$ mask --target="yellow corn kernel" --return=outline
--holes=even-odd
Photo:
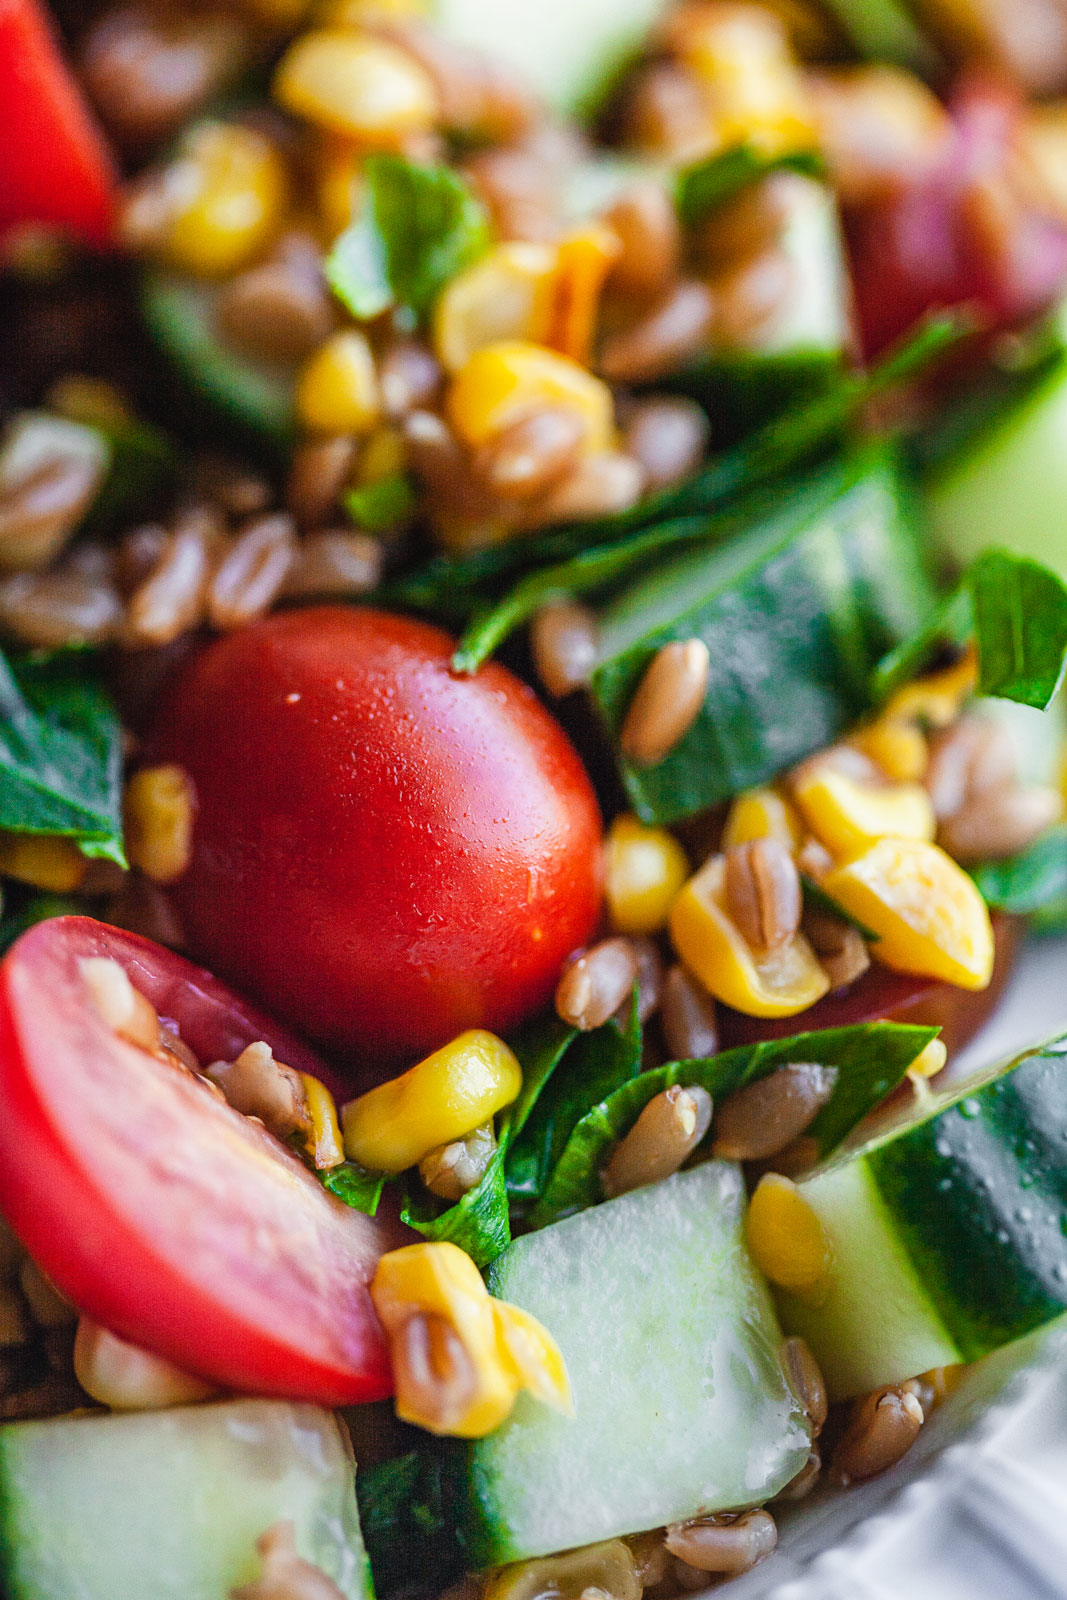
[[[634,935],[656,934],[666,927],[671,904],[689,876],[688,860],[680,844],[665,828],[644,825],[635,815],[627,814],[616,819],[609,831],[605,846],[605,891],[612,928],[617,932]]]
[[[181,877],[190,863],[196,807],[195,790],[189,774],[177,764],[167,764],[143,769],[129,778],[124,791],[124,823],[126,851],[131,864],[155,882],[169,884]]]
[[[12,878],[46,891],[60,894],[73,892],[81,885],[89,862],[72,840],[63,837],[0,832],[0,875]]]
[[[469,1030],[404,1073],[347,1104],[342,1111],[345,1149],[349,1157],[370,1170],[397,1173],[415,1165],[432,1149],[468,1135],[515,1099],[522,1086],[521,1067],[505,1042],[485,1030]]]
[[[290,113],[352,139],[369,148],[396,148],[409,135],[432,128],[438,113],[438,96],[429,74],[406,52],[385,40],[337,28],[320,28],[305,33],[291,45],[276,70],[272,89],[276,100]]]
[[[933,729],[943,728],[956,720],[964,701],[974,692],[977,682],[977,653],[972,645],[950,667],[918,679],[904,686],[892,695],[883,710],[883,716],[890,720],[916,720]]]
[[[460,1340],[474,1375],[473,1388],[461,1419],[446,1430],[462,1437],[480,1437],[496,1428],[510,1413],[520,1388],[526,1388],[541,1400],[569,1412],[572,1396],[563,1357],[551,1335],[529,1314],[491,1298],[478,1271],[468,1256],[451,1242],[420,1243],[385,1254],[379,1262],[370,1290],[375,1308],[389,1338],[401,1332],[413,1314],[441,1318]],[[396,1408],[400,1418],[440,1433],[440,1418],[428,1414],[418,1397],[405,1391],[402,1372],[398,1369]]]
[[[502,1360],[494,1305],[472,1260],[449,1241],[414,1244],[385,1254],[379,1261],[370,1289],[374,1305],[388,1337],[398,1333],[415,1313],[442,1318],[460,1339],[476,1378],[463,1418],[454,1430],[460,1437],[479,1437],[495,1429],[511,1412],[520,1384],[512,1363]],[[396,1413],[401,1419],[437,1432],[440,1420],[421,1409],[417,1397],[406,1392],[402,1372],[397,1370]]]
[[[433,10],[432,0],[326,0],[317,10],[317,19],[320,23],[345,27],[356,27],[376,18],[390,17],[394,18],[428,16]]]
[[[281,224],[288,202],[288,180],[284,161],[273,143],[257,130],[241,124],[211,122],[194,129],[183,142],[180,156],[164,175],[166,216],[161,239],[161,252],[172,266],[198,276],[225,277],[241,269],[263,251]]]
[[[383,425],[370,434],[360,454],[355,475],[355,482],[360,486],[376,483],[401,473],[405,470],[407,463],[406,445],[403,436],[397,428]]]
[[[772,789],[759,788],[740,793],[733,801],[727,816],[722,837],[722,850],[763,838],[778,840],[792,855],[796,853],[804,840],[804,830],[794,808],[789,801]]]
[[[603,223],[594,222],[562,239],[559,245],[551,328],[544,342],[577,362],[588,365],[591,357],[601,295],[607,275],[621,251],[621,244],[616,234]]]
[[[932,1040],[912,1063],[908,1070],[908,1075],[912,1080],[926,1082],[940,1073],[945,1067],[947,1060],[947,1048],[940,1038]]]
[[[311,164],[315,189],[315,201],[324,241],[331,245],[352,221],[362,201],[362,150],[353,140],[325,133],[319,136]]]
[[[884,717],[855,731],[849,738],[849,744],[859,750],[878,766],[888,779],[896,783],[920,783],[924,777],[928,766],[929,752],[925,735],[914,721]]]
[[[747,1242],[755,1263],[772,1284],[803,1296],[815,1295],[828,1281],[831,1265],[830,1249],[820,1219],[796,1184],[782,1174],[769,1173],[762,1177],[752,1196],[746,1217]]]
[[[306,1148],[317,1170],[329,1170],[344,1163],[345,1155],[335,1102],[331,1093],[320,1080],[310,1074],[300,1074],[305,1092],[307,1108],[311,1123],[311,1130],[306,1143]]]
[[[566,1414],[573,1415],[573,1398],[565,1362],[556,1342],[538,1320],[519,1307],[493,1299],[491,1303],[496,1321],[498,1337],[505,1359],[514,1371],[520,1387],[525,1388],[537,1399]]]
[[[586,428],[586,447],[589,452],[609,449],[614,439],[614,404],[609,387],[569,358],[536,344],[504,340],[478,350],[454,378],[447,397],[448,418],[457,434],[471,447],[482,445],[522,418],[546,406],[570,407],[582,418]]]
[[[924,841],[886,838],[873,845],[866,853],[829,873],[822,883],[827,893],[879,937],[871,947],[872,957],[895,970],[938,978],[972,991],[987,988],[993,971],[994,943],[988,910],[974,882],[940,847]]]
[[[858,781],[829,762],[813,764],[799,773],[792,788],[796,804],[814,834],[835,856],[846,859],[859,853],[878,839],[889,837],[930,841],[936,834],[936,821],[928,792],[917,783],[882,785]]]
[[[720,145],[724,148],[748,143],[770,156],[815,146],[817,137],[814,113],[806,95],[801,75],[789,52],[788,39],[780,22],[770,13],[755,6],[708,7],[704,26],[691,28],[683,48],[683,59],[706,88]]]
[[[552,323],[559,250],[555,246],[533,242],[509,242],[498,245],[450,281],[440,295],[434,311],[433,335],[436,354],[447,371],[458,374],[477,351],[502,341],[519,340],[539,345],[548,343]]]
[[[371,347],[363,334],[354,328],[333,334],[307,361],[298,378],[296,393],[296,407],[301,422],[307,430],[334,435],[369,432],[379,418],[381,405],[378,379]]]
[[[762,1017],[792,1016],[807,1009],[829,991],[829,981],[803,934],[799,933],[779,948],[759,953],[751,948],[729,916],[725,891],[725,859],[715,855],[685,886],[672,905],[669,922],[671,938],[681,960],[715,998],[748,1015]]]

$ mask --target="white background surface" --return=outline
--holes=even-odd
[[[931,1417],[909,1456],[894,1471],[871,1483],[843,1493],[820,1493],[780,1516],[780,1551],[753,1572],[718,1591],[728,1600],[827,1600],[1067,1600],[1067,1330],[1060,1326],[1050,1335],[1027,1341],[976,1366],[950,1400]],[[993,1020],[958,1062],[977,1066],[1011,1054],[1067,1028],[1067,938],[1031,943]]]

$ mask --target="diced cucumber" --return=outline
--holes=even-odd
[[[651,25],[666,6],[663,0],[536,0],[436,0],[436,18],[445,32],[515,66],[552,106],[563,113],[590,112],[639,49]]]
[[[1067,1035],[1028,1053],[979,1081],[946,1091],[802,1184],[802,1192],[819,1216],[829,1242],[832,1264],[828,1294],[816,1306],[783,1294],[778,1297],[784,1325],[809,1340],[835,1398],[844,1398],[939,1365],[976,1360],[1067,1312]]]
[[[809,1451],[807,1424],[782,1375],[779,1330],[762,1282],[752,1268],[743,1241],[744,1186],[738,1167],[714,1161],[516,1240],[494,1266],[489,1280],[494,1293],[531,1311],[554,1333],[566,1359],[574,1393],[575,1415],[567,1418],[524,1398],[504,1427],[464,1451],[466,1481],[460,1526],[471,1564],[478,1568],[563,1549],[769,1498],[796,1474]]]
[[[945,550],[962,566],[984,549],[996,545],[1039,560],[1067,577],[1067,429],[1067,360],[1055,364],[1026,395],[997,416],[943,466],[929,484],[927,500],[933,529]]]
[[[299,1553],[329,1574],[347,1600],[372,1600],[372,1588],[360,1534],[354,1491],[354,1468],[343,1427],[330,1413],[308,1406],[253,1399],[132,1415],[94,1415],[6,1425],[0,1429],[0,1583],[7,1600],[227,1600],[232,1587],[252,1581],[260,1571],[255,1540],[278,1520],[292,1521]]]
[[[192,390],[233,427],[253,436],[273,449],[285,449],[293,432],[293,373],[290,369],[253,362],[227,347],[217,336],[213,315],[219,288],[215,285],[150,270],[142,280],[141,303],[144,316],[152,335]]]
[[[646,821],[680,821],[761,782],[833,739],[866,708],[868,678],[881,653],[919,629],[934,601],[909,513],[908,494],[891,456],[871,450],[741,507],[727,530],[735,535],[662,562],[619,594],[600,614],[600,657],[591,688],[595,703],[615,742],[638,682],[656,651],[672,640],[699,637],[709,646],[711,669],[704,707],[682,740],[655,766],[639,766],[619,757],[624,782],[634,808]]]

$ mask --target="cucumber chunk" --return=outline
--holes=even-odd
[[[639,50],[649,29],[666,4],[661,0],[547,0],[437,0],[436,19],[444,32],[516,67],[539,93],[558,111],[569,113],[592,111],[622,70]]]
[[[6,1425],[0,1429],[0,1580],[7,1600],[227,1600],[232,1587],[254,1580],[260,1569],[255,1540],[280,1519],[293,1522],[298,1552],[329,1574],[347,1600],[373,1600],[354,1496],[354,1471],[346,1435],[332,1414],[310,1406],[253,1400],[132,1415],[95,1415]]]
[[[216,334],[213,318],[218,286],[150,270],[142,280],[141,303],[144,318],[157,343],[194,392],[234,427],[252,435],[271,448],[282,450],[290,443],[294,427],[293,408],[293,370],[254,362],[227,347]]]
[[[934,532],[947,552],[963,566],[988,546],[999,546],[1041,561],[1067,579],[1067,523],[1062,512],[1067,496],[1067,363],[1066,359],[1049,370],[1024,399],[1009,408],[963,448],[942,469],[929,485],[928,504]]]
[[[475,1569],[640,1531],[705,1512],[751,1504],[772,1496],[800,1470],[810,1446],[807,1423],[782,1374],[779,1326],[743,1243],[744,1186],[737,1166],[714,1161],[516,1240],[494,1266],[489,1277],[493,1293],[531,1311],[551,1329],[565,1355],[574,1391],[575,1417],[558,1415],[524,1397],[505,1426],[464,1450],[465,1494],[460,1531]]]
[[[828,1295],[816,1306],[782,1293],[778,1302],[785,1327],[806,1337],[824,1371],[832,1397],[842,1399],[887,1383],[903,1381],[932,1366],[977,1360],[1067,1312],[1067,1042],[1066,1035],[1023,1055],[981,1081],[947,1091],[849,1157],[840,1158],[802,1184],[802,1192],[821,1219],[833,1259]]]

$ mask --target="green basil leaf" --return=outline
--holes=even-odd
[[[1067,586],[1054,572],[1037,562],[1000,550],[987,550],[972,565],[964,579],[971,599],[979,661],[978,692],[1045,709],[1052,702],[1062,682],[1067,654]]]
[[[124,865],[121,816],[121,728],[112,700],[94,677],[87,651],[64,651],[45,656],[29,656],[14,664],[0,655],[0,829],[36,834],[73,838],[86,856],[106,858]]]
[[[641,1073],[642,1033],[635,993],[626,1027],[621,1027],[614,1019],[590,1032],[573,1034],[527,1117],[520,1134],[512,1140],[506,1159],[507,1190],[512,1200],[520,1209],[538,1199],[573,1130],[590,1107]]]
[[[395,303],[423,316],[446,284],[488,248],[491,233],[485,211],[470,187],[451,167],[411,162],[393,154],[369,157],[364,170],[365,198],[361,214],[339,238],[326,262],[326,274],[333,290],[357,319],[372,319]]]
[[[899,1084],[912,1062],[937,1034],[938,1029],[880,1023],[820,1031],[735,1049],[706,1060],[670,1063],[626,1083],[587,1112],[573,1128],[529,1221],[539,1228],[602,1200],[600,1173],[613,1145],[628,1133],[649,1101],[672,1085],[700,1086],[720,1100],[790,1062],[812,1062],[839,1069],[833,1092],[808,1130],[823,1160],[857,1124]]]
[[[755,182],[776,170],[789,170],[817,178],[825,175],[825,165],[817,150],[801,150],[774,156],[748,145],[740,145],[692,164],[679,174],[676,193],[677,208],[683,225],[692,228]]]
[[[385,1184],[390,1180],[389,1175],[382,1173],[371,1173],[353,1163],[345,1163],[328,1171],[319,1174],[323,1186],[338,1199],[351,1208],[372,1216],[376,1214]]]
[[[984,863],[972,869],[972,876],[990,908],[1016,915],[1029,915],[1057,907],[1067,898],[1067,823],[1050,830],[1022,852],[1008,859]]]
[[[352,520],[361,528],[373,533],[380,533],[396,527],[413,513],[418,497],[413,481],[407,474],[398,472],[369,484],[348,491],[344,498],[345,507]]]
[[[449,1511],[447,1455],[428,1443],[427,1447],[396,1458],[357,1468],[356,1487],[360,1526],[373,1577],[373,1593],[382,1600],[424,1591],[440,1592],[464,1569],[465,1563],[457,1537],[455,1517]]]
[[[511,1241],[508,1195],[504,1175],[504,1150],[499,1146],[478,1185],[453,1205],[442,1210],[440,1201],[418,1183],[417,1175],[412,1176],[401,1215],[404,1222],[430,1240],[447,1240],[466,1252],[480,1269],[489,1266]]]

